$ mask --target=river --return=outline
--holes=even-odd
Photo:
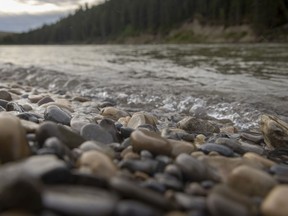
[[[270,113],[279,115],[288,116],[288,44],[198,44],[196,45],[70,45],[60,46],[56,45],[42,46],[0,46],[0,70],[2,79],[8,79],[39,87],[48,88],[52,91],[60,93],[70,92],[88,96],[97,100],[111,98],[117,102],[120,106],[146,110],[156,113],[181,113],[187,115],[203,111],[216,118],[227,118],[233,121],[235,125],[243,129],[256,126],[258,117],[262,113]]]

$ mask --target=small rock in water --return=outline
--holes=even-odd
[[[116,121],[120,118],[123,117],[130,116],[130,114],[125,111],[118,109],[114,107],[106,107],[101,110],[101,115],[108,118],[112,119]]]

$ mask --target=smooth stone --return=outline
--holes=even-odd
[[[263,155],[265,151],[263,150],[265,149],[258,145],[255,145],[244,142],[241,141],[240,144],[241,142],[241,146],[243,150],[247,152],[251,152],[261,155]]]
[[[287,184],[288,182],[288,166],[283,164],[276,164],[272,166],[269,171],[273,174],[275,179],[279,182],[285,184]]]
[[[167,140],[163,138],[159,135],[153,132],[141,130],[137,130],[132,133],[130,137],[132,146],[134,151],[139,152],[142,150],[147,150],[156,155],[158,154],[169,155],[171,154],[172,148],[171,144]]]
[[[74,110],[69,103],[61,103],[61,101],[59,102],[57,102],[58,100],[55,102],[51,102],[44,104],[38,107],[42,108],[46,108],[45,109],[49,107],[50,106],[55,106],[64,111],[68,113],[68,112],[72,112],[73,114]]]
[[[209,166],[191,156],[187,154],[181,154],[176,158],[175,163],[180,169],[182,172],[184,178],[189,181],[202,181],[207,179],[218,180],[218,176],[213,173]]]
[[[70,125],[71,117],[72,119],[71,115],[60,108],[56,106],[48,106],[44,113],[44,119],[47,121],[51,121],[57,123],[58,123],[69,126]]]
[[[106,144],[113,143],[114,141],[112,135],[99,125],[92,123],[88,124],[87,124],[82,127],[80,133],[83,138],[87,140],[92,140],[100,142]]]
[[[100,114],[105,117],[109,118],[116,121],[120,118],[123,117],[130,116],[130,114],[125,111],[118,109],[114,107],[106,107],[102,109]]]
[[[218,153],[224,156],[229,157],[233,156],[234,154],[233,150],[232,150],[228,147],[212,143],[207,143],[205,144],[204,144],[198,147],[198,149],[199,149],[205,153],[207,154],[213,151]]]
[[[219,127],[212,123],[206,120],[199,119],[194,117],[186,117],[179,122],[177,123],[177,127],[186,131],[189,133],[196,133],[194,132],[201,133],[219,133],[220,131]]]
[[[202,134],[198,134],[195,138],[195,144],[200,145],[204,144],[206,140],[206,136]]]
[[[87,141],[83,143],[78,148],[84,152],[93,151],[99,151],[107,155],[112,158],[113,158],[115,154],[111,147],[110,147],[106,144],[101,143],[96,141]]]
[[[42,118],[41,116],[35,113],[25,112],[21,113],[16,115],[16,116],[21,119],[22,119],[36,123],[40,123],[39,122]]]
[[[136,112],[138,113],[134,113],[130,119],[127,125],[127,127],[135,129],[137,129],[139,126],[149,124],[147,125],[151,125],[155,127],[158,122],[158,120],[153,116],[149,114],[140,112]]]
[[[91,123],[91,120],[85,117],[86,116],[77,115],[73,117],[72,118],[70,122],[70,124],[71,128],[80,133],[82,127],[87,124]]]
[[[263,136],[259,134],[260,135],[256,135],[248,133],[241,133],[241,138],[252,142],[258,144],[260,144],[263,140]]]
[[[264,167],[268,169],[277,164],[275,162],[265,158],[255,153],[251,152],[248,152],[243,155],[243,158],[245,158],[251,161],[252,162],[259,163]]]
[[[121,169],[127,169],[131,171],[131,172],[135,172],[138,171],[146,173],[150,175],[152,175],[158,171],[162,171],[158,169],[160,169],[159,162],[156,161],[151,159],[141,160],[133,160],[129,159],[131,160],[125,160],[121,161],[118,165]]]
[[[215,143],[221,145],[228,147],[234,151],[235,152],[241,154],[243,154],[247,152],[247,150],[246,150],[242,147],[240,142],[234,139],[224,138],[218,138]]]
[[[21,119],[20,121],[23,128],[25,129],[26,133],[33,133],[37,131],[39,127],[39,124],[29,121]]]
[[[0,203],[1,203],[0,207],[1,215],[4,210],[13,209],[20,209],[26,211],[30,211],[36,213],[36,212],[40,213],[42,207],[41,186],[38,181],[32,178],[27,177],[22,175],[17,176],[13,173],[9,173],[5,172],[5,173],[0,172],[1,179],[0,188]]]
[[[0,106],[1,106],[6,109],[6,107],[9,102],[10,101],[0,99]]]
[[[91,101],[91,99],[86,97],[79,96],[75,96],[71,99],[74,101],[77,101],[82,103],[85,102]]]
[[[127,117],[122,117],[117,120],[117,122],[121,124],[125,127],[127,127],[129,121],[131,117],[129,116],[125,116]]]
[[[44,95],[30,95],[29,94],[28,99],[31,103],[36,103],[41,100],[41,99],[45,97]]]
[[[9,211],[1,212],[1,216],[36,216],[38,215],[28,212],[30,211],[18,210],[7,210]],[[42,214],[40,215],[42,216]]]
[[[137,129],[144,130],[148,130],[149,131],[158,133],[159,132],[157,128],[157,127],[154,126],[149,124],[145,124],[138,126]]]
[[[247,209],[247,208],[239,203],[236,202],[230,199],[225,197],[218,194],[212,193],[212,194],[208,196],[207,203],[208,208],[211,215],[214,216],[232,215],[235,216],[252,216]]]
[[[79,159],[77,163],[80,170],[81,171],[95,174],[96,175],[105,178],[110,178],[114,176],[117,172],[117,168],[116,166],[110,158],[105,154],[101,152],[97,151],[91,151],[87,152],[84,152]]]
[[[171,155],[172,157],[176,157],[181,154],[184,153],[190,154],[195,151],[196,151],[196,147],[191,143],[183,141],[173,140],[169,139],[168,141],[170,144],[172,148]]]
[[[174,191],[179,191],[183,190],[183,183],[178,179],[174,176],[168,174],[162,173],[156,173],[154,177],[157,181],[158,182],[165,186],[167,189],[176,190]]]
[[[195,136],[191,134],[190,134],[185,131],[181,129],[175,128],[164,128],[161,132],[161,136],[167,139],[180,140],[186,141],[189,142],[193,142],[195,138]]]
[[[38,106],[40,106],[47,103],[51,102],[55,102],[50,96],[46,96],[46,97],[40,99],[37,103]]]
[[[70,129],[62,125],[58,125],[52,122],[45,122],[41,124],[40,125],[40,126],[36,132],[36,138],[40,147],[42,147],[46,139],[52,137],[56,137],[71,149],[76,148],[77,148],[83,143],[86,141],[84,138],[74,132]]]
[[[250,167],[244,165],[236,168],[230,173],[228,177],[227,184],[233,188],[241,193],[245,194],[249,196],[258,196],[262,197],[266,196],[273,187],[277,185],[277,181],[271,176],[263,171]]]
[[[174,196],[175,201],[180,205],[180,207],[186,210],[205,210],[206,208],[206,200],[204,197],[194,196],[188,195],[183,193],[177,192]]]
[[[152,153],[146,150],[142,150],[140,153],[141,158],[144,159],[153,159],[153,157]]]
[[[5,112],[1,112],[0,115],[0,159],[2,163],[23,159],[29,156],[31,152],[26,137],[25,129],[22,126],[20,120],[16,117],[10,114]]]
[[[281,185],[277,186],[270,192],[262,203],[261,206],[261,212],[263,216],[287,216],[288,208],[288,202],[287,198],[288,190],[288,186],[286,185]]]
[[[261,117],[260,124],[260,128],[264,138],[265,143],[271,148],[286,147],[288,146],[288,123],[287,123],[276,117],[271,115],[262,115]]]
[[[164,194],[166,190],[166,189],[165,185],[164,185],[157,181],[153,178],[154,179],[150,178],[146,178],[144,183],[143,181],[140,185],[141,187],[146,188],[153,191],[157,192],[161,194]]]
[[[186,186],[185,191],[185,193],[189,195],[200,196],[205,196],[203,197],[207,196],[208,193],[207,190],[202,187],[199,183],[195,182],[193,182]]]
[[[11,101],[12,100],[12,96],[11,95],[8,91],[4,90],[0,90],[0,99],[2,100]]]
[[[122,178],[116,177],[115,177],[110,180],[110,187],[114,190],[121,194],[124,197],[129,199],[138,200],[151,205],[155,207],[160,210],[170,210],[175,208],[174,204],[168,200],[163,196],[156,192],[142,188],[138,185],[131,181]]]
[[[15,102],[11,101],[12,102],[7,103],[6,108],[7,111],[13,111],[18,112],[20,113],[25,112],[24,108],[20,105]]]
[[[177,165],[173,164],[170,164],[166,166],[164,172],[165,173],[175,177],[180,180],[184,179],[183,178],[182,173],[180,169]]]
[[[29,104],[23,104],[22,106],[25,111],[28,112],[33,110],[32,106]]]
[[[101,189],[92,187],[78,186],[62,185],[64,186],[58,186],[46,187],[46,188],[43,194],[43,204],[45,208],[64,215],[79,216],[93,216],[97,215],[106,216],[112,215],[113,210],[115,209],[118,197]]]
[[[99,124],[106,132],[110,133],[113,138],[113,141],[118,143],[122,142],[121,141],[120,135],[114,123],[115,122],[110,119],[107,119],[106,118],[102,119],[99,123]]]
[[[136,215],[139,216],[159,216],[163,214],[154,208],[146,204],[133,200],[124,200],[118,203],[115,211],[115,215],[120,216]]]

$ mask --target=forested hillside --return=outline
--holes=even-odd
[[[135,37],[144,34],[163,36],[168,35],[171,30],[179,27],[185,23],[193,22],[196,18],[202,25],[209,26],[213,26],[222,25],[224,28],[232,26],[249,25],[257,35],[266,35],[280,28],[288,32],[287,28],[288,18],[288,0],[106,0],[103,4],[97,5],[89,8],[87,5],[79,8],[75,13],[68,16],[51,25],[45,25],[41,28],[17,35],[4,38],[3,43],[27,43],[31,44],[64,43],[89,43],[111,41],[128,37]]]

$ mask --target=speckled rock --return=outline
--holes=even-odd
[[[201,133],[219,133],[220,131],[219,127],[213,123],[209,122],[210,121],[200,119],[193,117],[187,117],[177,123],[177,127],[186,131],[190,133],[196,133],[194,132]]]
[[[274,188],[267,196],[263,202],[261,206],[261,212],[263,215],[264,216],[287,216],[288,208],[288,202],[287,198],[288,190],[288,186],[286,185],[282,185]]]
[[[26,141],[25,131],[21,124],[20,120],[16,117],[12,115],[5,112],[1,112],[0,115],[0,159],[2,163],[22,159],[28,157],[30,154],[30,148],[29,148],[27,140]]]

